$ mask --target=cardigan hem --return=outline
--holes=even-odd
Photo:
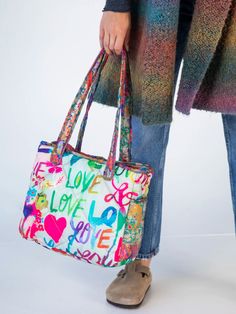
[[[164,124],[168,124],[172,122],[173,120],[172,114],[162,114],[154,115],[151,117],[144,117],[143,114],[139,113],[141,112],[133,109],[135,108],[130,108],[130,114],[135,116],[141,118],[141,122],[145,125]],[[96,99],[96,102],[101,105],[108,107],[110,107],[117,108],[117,104],[109,103],[110,104],[105,103],[102,99]]]
[[[216,109],[215,109],[211,107],[202,107],[202,105],[198,104],[194,103],[196,104],[193,104],[189,111],[183,110],[186,108],[180,107],[176,107],[175,109],[181,114],[185,116],[189,116],[191,112],[192,109],[198,110],[200,111],[212,113],[227,114],[232,115],[236,115],[236,113],[235,108],[233,111],[227,110],[223,110],[222,108]]]
[[[197,105],[193,105],[192,108],[192,109],[204,111],[212,113],[218,113],[223,114],[236,115],[236,113],[235,108],[233,111],[220,109],[215,109],[210,107],[210,108],[197,107]]]

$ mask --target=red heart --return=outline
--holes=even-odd
[[[44,222],[45,231],[50,235],[53,240],[57,243],[61,237],[63,232],[66,227],[67,222],[65,218],[63,217],[61,217],[57,219],[55,219],[57,218],[53,215],[50,214],[45,217]]]

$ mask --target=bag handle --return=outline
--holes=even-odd
[[[121,54],[121,63],[120,78],[120,82],[118,94],[118,106],[115,119],[115,123],[110,151],[107,161],[106,167],[104,171],[103,177],[109,180],[113,179],[115,168],[117,143],[119,126],[120,118],[121,114],[121,120],[120,143],[120,155],[125,156],[125,161],[130,161],[131,153],[132,131],[131,116],[129,110],[129,96],[128,98],[129,92],[127,78],[127,52],[123,47]]]
[[[131,98],[131,85],[128,84],[131,82],[130,74],[130,70],[128,61],[128,57],[126,60],[127,67],[126,65],[127,74],[125,76],[126,99],[127,103],[126,106],[121,106],[121,116],[122,114],[120,133],[120,139],[121,139],[120,143],[119,160],[126,162],[131,160],[131,145],[127,145],[132,142],[132,133],[131,118],[129,110],[129,102]],[[81,150],[84,133],[88,118],[88,114],[92,104],[94,95],[98,84],[102,68],[103,68],[107,60],[108,59],[104,59],[105,61],[101,66],[100,70],[99,70],[93,86],[90,91],[89,98],[86,109],[80,128],[75,149],[79,153]],[[127,139],[127,141],[124,140]]]
[[[88,95],[88,101],[85,114],[84,115],[83,120],[82,120],[77,141],[75,148],[76,151],[80,153],[81,149],[84,134],[85,128],[87,123],[88,115],[91,105],[93,101],[95,90],[96,92],[97,87],[100,77],[101,71],[105,64],[107,60],[107,58],[104,58],[102,62],[101,60],[100,68],[96,75],[95,79],[94,77],[94,82],[92,86]],[[107,55],[106,57],[108,57]]]
[[[63,154],[70,139],[83,105],[91,87],[91,91],[89,97],[89,103],[87,106],[86,114],[87,114],[92,102],[101,71],[106,62],[109,55],[105,52],[104,48],[102,48],[85,78],[83,83],[74,100],[64,122],[60,133],[52,151],[50,160],[53,164],[57,164],[61,163]],[[132,137],[131,117],[130,115],[128,106],[129,102],[129,97],[126,98],[126,94],[129,96],[126,74],[127,66],[127,53],[123,47],[121,55],[121,61],[120,82],[118,94],[118,108],[116,113],[114,130],[113,133],[111,147],[104,171],[103,175],[104,179],[110,180],[113,178],[116,159],[116,152],[120,111],[122,120],[121,126],[120,149],[120,156],[122,156],[123,160],[130,161],[130,149]],[[87,119],[85,114],[80,131],[80,135],[83,134]],[[80,144],[81,137],[78,140]]]
[[[61,162],[62,156],[69,141],[76,123],[78,118],[78,113],[81,111],[83,103],[84,103],[92,83],[100,65],[104,55],[103,51],[101,50],[95,60],[88,72],[79,90],[76,95],[74,100],[68,112],[56,142],[53,150],[51,154],[50,160],[53,164],[57,165]]]

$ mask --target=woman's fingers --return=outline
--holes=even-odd
[[[105,32],[103,43],[103,45],[105,49],[108,54],[111,54],[111,51],[109,46],[110,42],[110,35],[106,30]]]
[[[128,47],[129,36],[130,26],[130,12],[122,12],[104,11],[100,24],[100,30],[99,39],[101,48],[103,47],[109,55],[110,54],[115,53],[120,55],[124,44]]]
[[[114,45],[114,50],[113,50],[117,55],[121,54],[122,48],[123,48],[124,40],[124,36],[122,35],[118,35],[116,38],[115,47]]]
[[[125,47],[127,51],[129,50],[129,46],[130,32],[130,28],[127,32],[124,42]]]
[[[109,49],[111,52],[112,54],[114,51],[115,44],[116,42],[116,37],[117,39],[116,35],[115,35],[111,33],[110,32],[109,39],[110,37],[109,45]]]

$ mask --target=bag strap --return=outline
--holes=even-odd
[[[88,101],[85,113],[82,121],[81,124],[77,141],[75,148],[76,151],[79,152],[81,151],[82,144],[84,133],[88,118],[88,114],[92,103],[93,101],[94,95],[98,85],[100,78],[101,71],[103,68],[108,58],[108,56],[107,54],[101,62],[99,70],[97,73],[95,79],[94,77],[94,82],[92,86],[88,95]]]
[[[120,153],[125,153],[129,161],[131,156],[126,152],[130,152],[131,140],[130,134],[132,134],[131,124],[131,120],[128,108],[128,103],[129,105],[128,99],[126,99],[128,89],[127,86],[127,52],[123,47],[121,54],[121,62],[120,79],[120,83],[118,95],[118,107],[116,112],[115,123],[111,146],[109,155],[103,175],[103,177],[109,180],[113,178],[115,170],[116,154],[117,143],[119,127],[120,119],[121,115],[121,128],[124,130],[121,130],[120,145]]]
[[[104,48],[102,48],[86,76],[73,102],[64,122],[61,130],[52,152],[50,160],[53,164],[57,164],[61,163],[63,154],[70,139],[86,98],[90,89],[89,101],[82,126],[80,127],[79,143],[83,143],[80,140],[83,136],[89,109],[93,100],[93,98],[100,75],[102,69],[106,62],[109,55],[105,52]],[[130,148],[132,136],[131,119],[128,106],[130,98],[126,98],[126,93],[128,96],[128,91],[126,77],[127,53],[123,47],[121,57],[121,61],[120,82],[118,94],[118,108],[116,114],[114,131],[113,132],[112,141],[110,150],[103,176],[106,179],[110,180],[113,178],[116,159],[116,152],[120,111],[122,120],[121,123],[120,152],[120,156],[122,156],[123,160],[130,161]]]
[[[79,90],[76,95],[74,100],[69,110],[65,119],[62,127],[52,152],[51,155],[50,160],[53,164],[57,165],[57,164],[61,163],[62,156],[69,141],[78,118],[78,114],[81,110],[84,102],[85,102],[87,95],[95,76],[98,70],[102,60],[104,56],[103,50],[101,50],[95,60],[88,72]]]
[[[126,161],[130,161],[131,153],[130,155],[131,150],[132,130],[131,120],[131,116],[129,110],[129,102],[130,98],[127,97],[129,93],[127,78],[127,53],[125,49],[122,49],[121,58],[120,83],[119,87],[118,96],[118,106],[115,119],[115,123],[110,151],[104,171],[103,177],[109,180],[113,179],[115,168],[117,143],[120,117],[121,114],[121,122],[120,143],[120,155],[123,154]]]
[[[126,99],[126,105],[121,107],[121,111],[122,119],[121,117],[120,139],[120,143],[119,160],[124,162],[131,161],[131,145],[127,145],[132,142],[132,134],[131,117],[129,109],[130,105],[131,95],[131,81],[129,63],[128,64],[128,57],[126,61],[127,65],[126,67],[127,73],[125,77]],[[75,148],[76,151],[80,152],[82,145],[84,133],[88,118],[88,114],[91,106],[96,89],[98,85],[102,69],[106,63],[107,59],[108,58],[104,58],[104,60],[96,76],[95,81],[91,89],[88,97],[88,101],[85,113],[81,124],[77,141]]]
[[[127,162],[131,161],[131,155],[132,133],[132,120],[131,116],[132,112],[131,112],[132,90],[131,78],[128,57],[125,59],[127,71],[125,79],[125,101],[123,106],[121,106],[121,121],[120,142],[120,155],[119,160],[121,160],[125,162]]]

